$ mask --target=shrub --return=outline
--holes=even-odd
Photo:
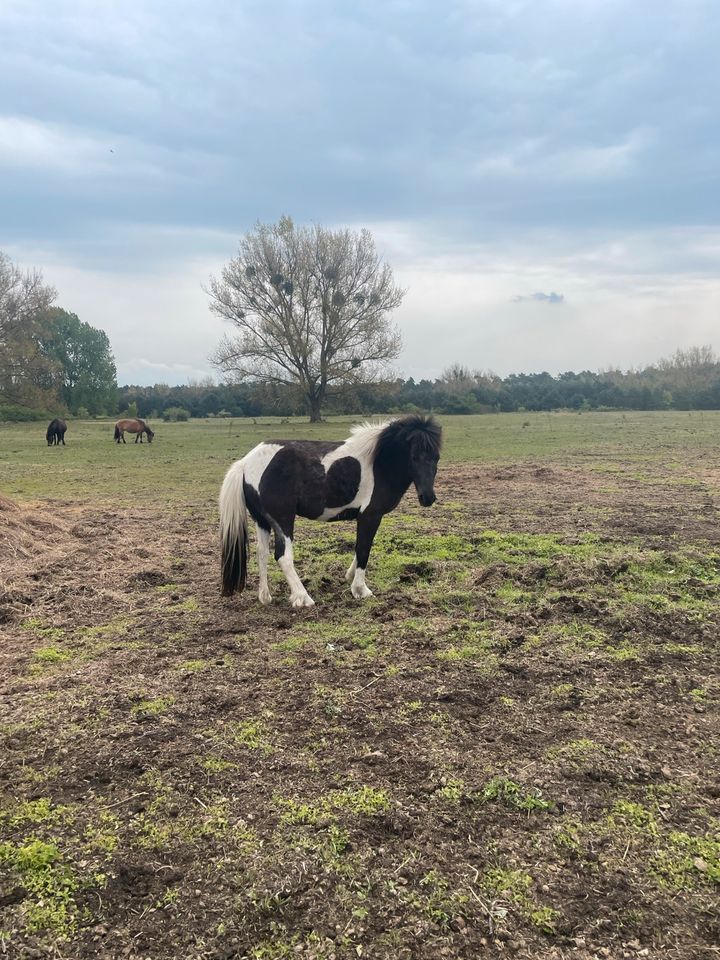
[[[0,405],[0,421],[14,422],[35,421],[39,421],[52,419],[55,414],[51,415],[43,410],[32,409],[17,405],[12,405],[4,406]]]
[[[163,413],[163,421],[186,421],[190,419],[190,413],[187,409],[180,407],[167,407]]]

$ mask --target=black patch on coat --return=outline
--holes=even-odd
[[[313,448],[307,449],[305,444],[293,443],[285,446],[276,453],[266,468],[261,479],[259,493],[262,506],[267,515],[277,521],[286,536],[292,537],[292,525],[295,514],[312,519],[317,518],[324,510],[325,487],[325,472],[319,457],[318,444],[313,444]],[[308,447],[312,442],[306,442]]]
[[[312,458],[321,459],[329,453],[341,446],[344,441],[290,440],[267,440],[262,443],[277,445],[286,448],[293,449],[304,455]]]
[[[332,522],[344,520],[353,520],[357,519],[360,513],[360,508],[354,507],[356,508],[349,508],[342,511],[338,514],[330,518],[325,522]]]
[[[298,515],[310,519],[317,519],[327,507],[338,507],[352,501],[358,490],[361,470],[359,462],[353,457],[344,457],[332,464],[326,473],[321,461],[324,456],[341,446],[341,442],[311,441],[268,441],[282,446],[268,464],[262,476],[256,502],[247,504],[251,510],[275,521],[286,536],[292,537],[294,516]]]
[[[263,514],[258,493],[251,485],[244,481],[243,484],[243,489],[247,508],[254,521],[263,529],[267,531],[271,531],[271,524],[266,516]]]
[[[338,507],[352,502],[357,494],[361,477],[361,464],[355,457],[347,456],[334,461],[327,470],[325,507],[330,508]]]

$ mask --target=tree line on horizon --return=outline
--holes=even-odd
[[[642,369],[518,374],[503,377],[454,363],[436,380],[391,377],[387,370],[400,351],[400,337],[390,318],[405,293],[394,284],[391,268],[379,259],[369,231],[327,230],[318,226],[298,228],[288,216],[274,225],[259,224],[242,239],[238,253],[207,288],[211,309],[227,321],[231,330],[210,358],[223,378],[178,386],[117,386],[115,364],[107,334],[55,305],[56,291],[44,282],[39,270],[23,271],[0,251],[0,420],[38,419],[48,415],[101,416],[124,414],[164,418],[310,415],[311,422],[330,414],[366,415],[426,411],[454,414],[524,411],[630,409],[720,409],[720,361],[710,346],[690,348]]]
[[[673,356],[638,370],[570,371],[554,376],[547,372],[512,374],[504,378],[488,372],[474,372],[456,363],[435,380],[397,378],[337,391],[327,399],[325,415],[366,415],[420,412],[455,414],[567,410],[677,410],[720,409],[720,360],[708,346],[676,351]],[[170,419],[193,417],[291,417],[306,414],[303,397],[288,387],[273,385],[215,383],[211,380],[183,385],[123,386],[119,389],[118,411],[134,411],[144,416]]]

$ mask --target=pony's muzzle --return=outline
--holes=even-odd
[[[430,507],[437,499],[433,491],[429,494],[423,493],[419,494],[419,500],[420,504],[424,507]]]

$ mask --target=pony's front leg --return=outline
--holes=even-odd
[[[346,579],[351,582],[351,593],[357,599],[364,599],[373,595],[371,590],[367,586],[365,582],[365,572],[371,548],[381,521],[381,515],[361,515],[357,522],[357,532],[355,557],[346,574]]]
[[[272,602],[272,597],[269,589],[268,580],[268,561],[270,549],[270,529],[264,529],[258,524],[256,524],[256,534],[257,550],[259,573],[259,591],[258,595],[260,603],[266,606]]]
[[[305,588],[294,567],[294,556],[292,534],[292,525],[290,525],[289,536],[278,529],[275,530],[275,557],[278,562],[290,588],[290,602],[293,607],[297,608],[314,606],[314,602]]]

